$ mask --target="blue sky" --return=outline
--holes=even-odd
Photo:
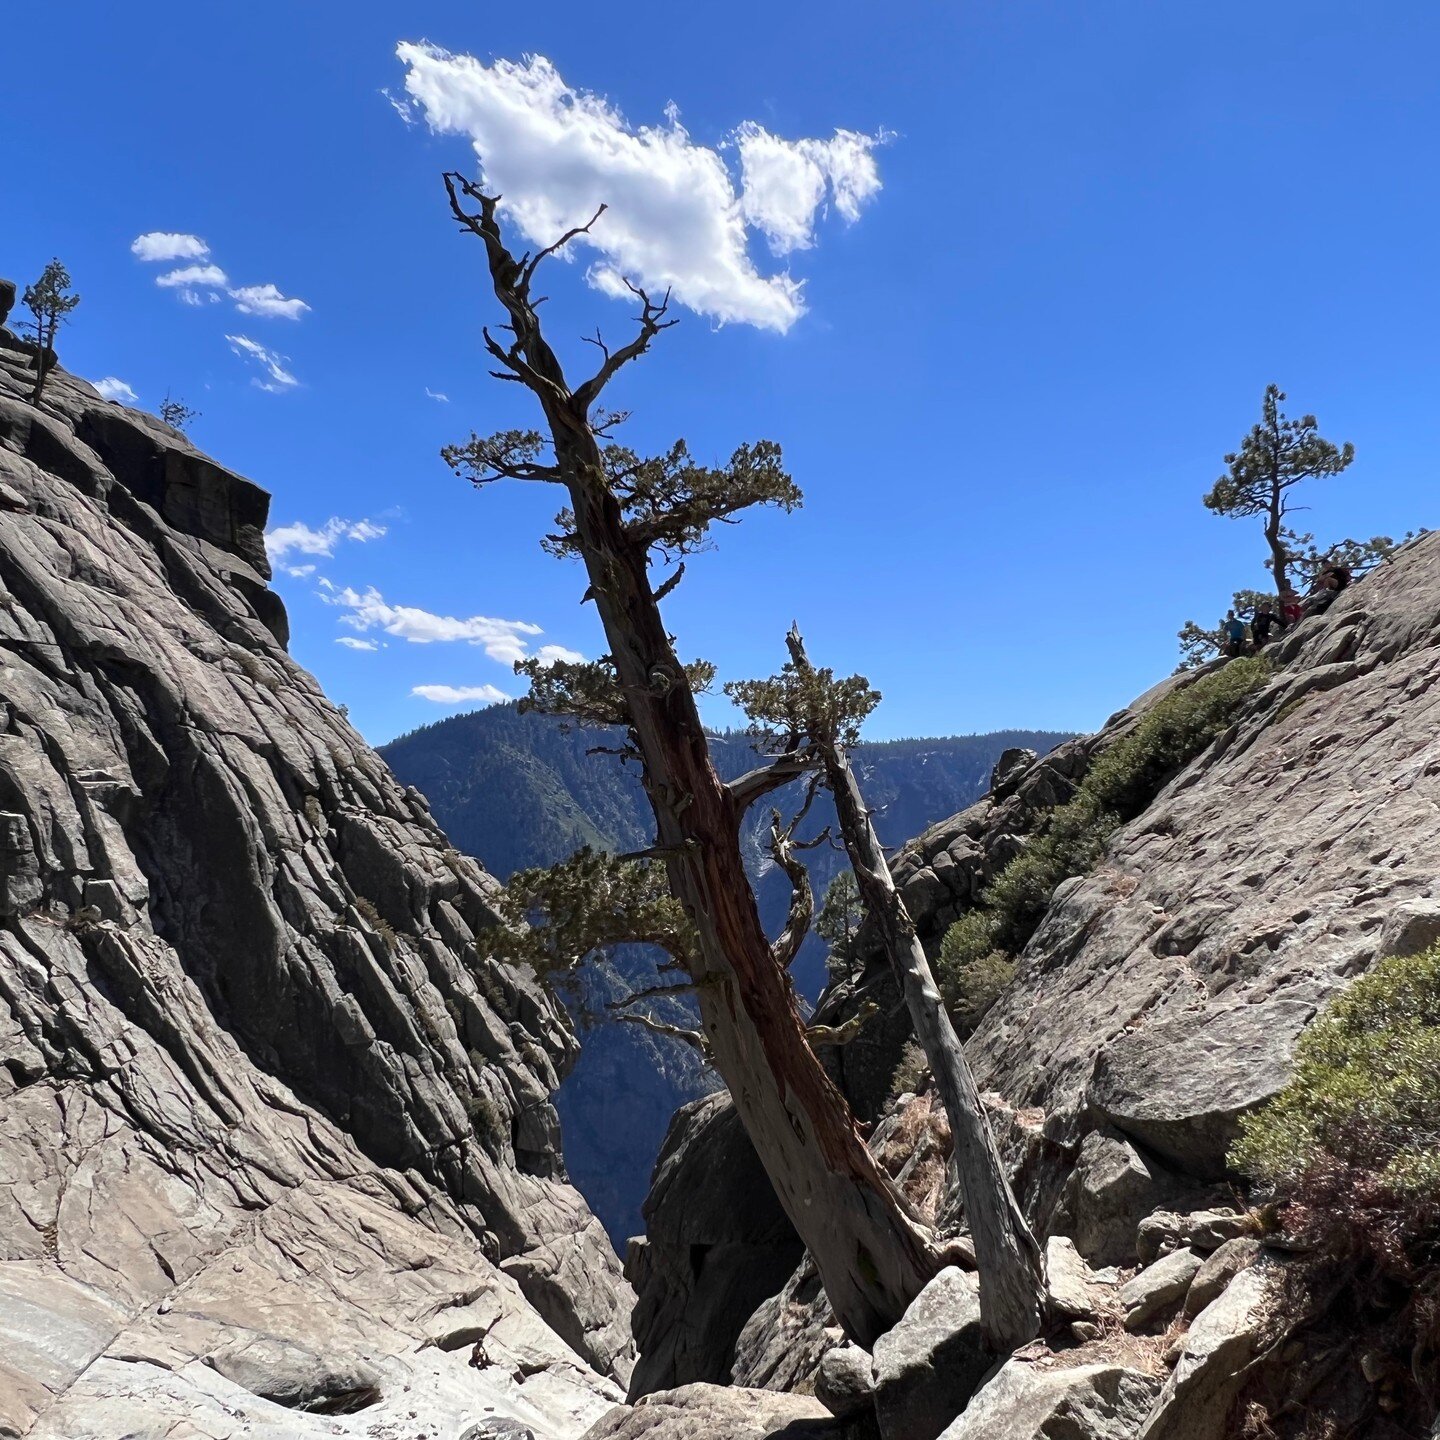
[[[148,3],[139,9],[75,0],[52,64],[53,16],[33,4],[6,14],[10,62],[0,94],[0,172],[7,176],[0,272],[25,282],[58,253],[85,298],[60,346],[67,367],[90,378],[116,377],[153,409],[168,388],[200,409],[195,442],[274,493],[273,524],[329,536],[329,555],[289,551],[276,583],[291,609],[294,651],[375,742],[463,707],[416,694],[517,687],[504,656],[549,645],[592,656],[602,646],[577,567],[548,560],[536,545],[559,497],[536,486],[470,492],[437,458],[443,442],[532,419],[520,393],[487,379],[477,331],[493,314],[478,247],[448,222],[438,172],[477,166],[467,138],[429,129],[443,104],[476,112],[498,148],[486,157],[535,224],[614,182],[618,250],[552,268],[548,322],[578,369],[593,362],[580,333],[626,334],[632,308],[586,283],[598,263],[677,267],[696,307],[614,391],[637,449],[685,436],[706,461],[761,435],[781,441],[807,503],[796,515],[752,517],[696,562],[668,608],[684,654],[714,658],[726,678],[770,672],[796,617],[817,661],[866,672],[887,697],[869,730],[876,737],[1026,726],[1090,729],[1172,667],[1179,623],[1223,611],[1230,590],[1263,581],[1261,539],[1250,525],[1211,518],[1198,500],[1254,418],[1269,380],[1359,453],[1351,472],[1315,491],[1309,523],[1325,538],[1437,525],[1437,253],[1440,9],[1421,3],[1092,3],[597,5]],[[672,102],[689,141],[661,140],[668,188],[585,164],[639,126],[666,128]],[[481,88],[441,66],[428,104],[405,93],[404,41],[477,58]],[[543,55],[573,98],[514,121],[514,104],[543,106],[533,64],[502,94],[494,65]],[[740,251],[706,251],[735,216],[706,208],[725,169],[751,220]],[[546,126],[601,122],[623,116],[587,150],[544,150]],[[142,260],[131,242],[154,232],[199,237],[207,254]],[[762,162],[768,156],[828,188],[813,216]],[[225,281],[155,283],[188,266],[216,266]],[[742,191],[740,136],[754,140],[755,184]],[[829,147],[837,129],[884,142]]]

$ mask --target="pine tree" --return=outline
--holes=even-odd
[[[35,361],[36,377],[31,399],[32,404],[39,405],[52,362],[55,339],[60,326],[80,303],[80,295],[70,293],[71,278],[68,271],[58,259],[52,259],[45,267],[39,279],[24,290],[23,301],[35,318],[22,327],[34,337],[37,348]]]
[[[1286,396],[1273,383],[1266,388],[1262,402],[1262,420],[1248,433],[1239,450],[1224,457],[1228,470],[1202,499],[1206,507],[1216,514],[1238,518],[1263,517],[1264,534],[1270,553],[1268,563],[1282,604],[1295,593],[1289,577],[1290,570],[1312,537],[1299,535],[1285,524],[1293,508],[1290,491],[1307,480],[1335,476],[1347,469],[1354,457],[1354,446],[1347,442],[1340,448],[1318,435],[1316,417],[1310,414],[1291,421],[1278,408]]]
[[[946,1259],[864,1144],[845,1101],[812,1050],[786,966],[798,944],[792,924],[773,945],[764,933],[744,865],[739,829],[750,806],[813,769],[815,757],[800,750],[778,756],[726,785],[715,772],[694,694],[714,676],[705,663],[681,664],[660,610],[695,552],[709,547],[711,528],[758,504],[793,510],[801,498],[772,441],[741,445],[721,467],[698,464],[681,441],[660,457],[643,458],[612,439],[621,415],[598,408],[605,387],[671,324],[667,303],[631,286],[640,309],[634,338],[613,350],[597,334],[598,366],[585,380],[573,382],[543,332],[531,288],[538,265],[594,225],[600,214],[540,251],[517,258],[505,245],[496,213],[498,199],[456,173],[444,178],[454,220],[485,245],[491,285],[507,319],[502,338],[482,332],[498,378],[527,387],[541,407],[543,430],[510,430],[446,448],[446,462],[477,486],[505,478],[558,485],[568,497],[544,548],[582,561],[610,651],[596,662],[517,667],[531,676],[530,706],[590,723],[623,726],[623,755],[638,762],[656,823],[655,843],[644,855],[620,860],[585,855],[533,882],[521,902],[541,924],[536,939],[555,961],[622,938],[655,940],[668,950],[666,991],[694,995],[702,1028],[693,1038],[708,1050],[783,1206],[817,1266],[833,1310],[849,1335],[867,1346],[894,1324]],[[632,934],[637,913],[647,934]]]

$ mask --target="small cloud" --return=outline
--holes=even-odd
[[[357,651],[374,652],[380,648],[379,643],[373,640],[365,639],[349,636],[336,637],[336,643],[346,648]]]
[[[267,551],[272,563],[287,569],[287,573],[298,575],[313,573],[314,566],[289,569],[282,564],[291,552],[328,558],[333,555],[336,544],[344,540],[362,543],[383,537],[388,529],[368,519],[353,521],[339,517],[331,517],[316,529],[300,521],[268,530],[265,536]],[[329,582],[322,580],[321,584],[329,586]]]
[[[106,400],[128,404],[136,404],[139,398],[130,385],[116,377],[108,376],[94,382],[95,388]]]
[[[209,255],[209,247],[201,238],[190,234],[165,232],[148,232],[137,237],[130,245],[131,253],[141,260],[148,262],[160,262],[187,259],[200,259]]]
[[[241,313],[270,318],[283,318],[295,320],[312,308],[305,302],[297,298],[287,298],[272,284],[249,286],[232,289],[228,292]]]
[[[197,287],[224,287],[228,281],[226,273],[219,267],[213,264],[184,266],[156,277],[156,285],[162,288],[180,288],[191,290]]]
[[[552,644],[540,647],[536,652],[535,657],[543,666],[548,666],[560,661],[573,664],[581,663],[585,657],[581,653],[563,646]]]
[[[439,615],[416,607],[390,605],[373,585],[362,592],[346,587],[321,596],[327,603],[349,610],[341,621],[362,633],[377,628],[389,635],[417,644],[444,642],[463,642],[482,647],[491,659],[511,665],[527,656],[527,637],[542,634],[542,627],[532,623],[477,616],[463,618]]]
[[[386,100],[394,111],[407,126],[414,126],[417,122],[412,104],[408,100],[397,99],[387,87],[382,87],[380,93]]]
[[[445,403],[449,403],[449,395],[442,392],[435,392],[426,387],[425,394],[434,401]]]
[[[246,336],[227,334],[225,338],[230,342],[233,352],[241,358],[253,361],[267,378],[252,377],[252,385],[271,393],[279,393],[300,384],[295,376],[283,367],[282,361],[288,358],[280,355]]]
[[[495,704],[508,701],[511,697],[493,685],[465,686],[458,687],[444,684],[414,686],[411,691],[412,695],[439,704],[451,705],[465,703]]]
[[[281,565],[279,568],[286,574],[295,578],[307,578],[315,573],[317,567],[313,564],[304,564],[296,566]]]

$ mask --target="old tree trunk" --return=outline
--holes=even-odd
[[[820,751],[842,838],[866,913],[876,926],[907,1005],[911,1022],[937,1085],[952,1132],[954,1161],[979,1272],[982,1324],[988,1343],[999,1353],[1008,1353],[1033,1340],[1042,1327],[1046,1307],[1042,1256],[1010,1188],[967,1061],[906,908],[893,879],[844,746],[832,735],[811,736]],[[812,673],[801,640],[793,631],[789,640],[793,663],[801,673]]]
[[[793,767],[724,785],[711,764],[704,728],[649,580],[649,545],[631,533],[608,479],[589,411],[602,386],[622,364],[643,352],[656,330],[648,300],[639,339],[611,355],[592,379],[573,389],[540,329],[528,294],[529,271],[504,248],[494,216],[494,201],[462,181],[465,194],[481,203],[480,215],[465,215],[450,192],[457,219],[486,242],[495,294],[509,314],[515,344],[506,351],[486,337],[492,354],[535,393],[543,407],[555,454],[555,477],[567,490],[573,511],[573,536],[584,563],[634,737],[672,890],[692,919],[699,940],[689,973],[714,1062],[785,1210],[813,1258],[837,1317],[849,1334],[866,1347],[893,1325],[941,1264],[940,1254],[858,1135],[847,1104],[808,1046],[792,986],[770,951],[743,864],[738,830],[747,805],[798,772]]]

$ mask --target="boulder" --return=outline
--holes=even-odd
[[[582,1440],[807,1440],[846,1434],[844,1427],[815,1398],[697,1382],[646,1396],[633,1407],[619,1407],[597,1421],[584,1435]]]
[[[829,1349],[821,1360],[815,1383],[815,1395],[833,1415],[844,1417],[873,1409],[874,1376],[872,1356],[859,1346],[849,1343]]]
[[[1226,1241],[1204,1261],[1191,1283],[1185,1299],[1184,1314],[1192,1319],[1220,1296],[1237,1275],[1255,1263],[1262,1254],[1261,1242],[1254,1237],[1240,1236]]]
[[[1005,749],[992,770],[989,785],[989,794],[992,799],[1002,799],[1016,789],[1022,776],[1037,759],[1037,752],[1032,749],[1020,747],[1013,747]]]
[[[1245,1003],[1217,1004],[1156,1021],[1116,1039],[1100,1052],[1088,1096],[1094,1112],[1121,1132],[1142,1143],[1182,1173],[1204,1179],[1219,1179],[1226,1173],[1227,1153],[1239,1135],[1239,1117],[1278,1093],[1288,1079],[1294,1043],[1317,1009],[1313,999],[1299,998],[1258,1006]]]
[[[1232,1440],[1238,1432],[1230,1413],[1239,1394],[1247,1367],[1267,1343],[1266,1314],[1273,1276],[1271,1267],[1261,1263],[1241,1273],[1218,1300],[1201,1312],[1189,1330],[1174,1369],[1140,1431],[1137,1440]]]
[[[648,1236],[630,1244],[625,1270],[638,1294],[632,1325],[641,1355],[631,1380],[631,1398],[693,1382],[727,1383],[731,1380],[740,1333],[760,1305],[783,1288],[801,1259],[802,1247],[773,1190],[727,1094],[718,1093],[681,1108],[673,1118],[658,1160],[644,1207]]]
[[[1137,1225],[1163,1200],[1168,1188],[1164,1177],[1117,1131],[1094,1130],[1085,1136],[1066,1186],[1065,1205],[1077,1250],[1090,1262],[1099,1266],[1128,1265],[1134,1263]]]
[[[1102,1312],[1104,1306],[1092,1273],[1078,1253],[1073,1241],[1066,1237],[1051,1236],[1045,1245],[1046,1288],[1051,1310],[1057,1316],[1071,1320],[1093,1320]]]
[[[1117,1365],[1043,1366],[1020,1359],[1010,1359],[974,1396],[963,1414],[944,1431],[941,1440],[1132,1440],[1162,1385],[1158,1377]]]
[[[5,325],[16,301],[17,295],[17,288],[15,282],[5,279],[0,279],[0,326]]]
[[[994,1361],[981,1336],[978,1278],[952,1266],[941,1271],[915,1299],[900,1322],[877,1342],[874,1349],[875,1407],[883,1440],[935,1440],[967,1404]]]
[[[1202,1264],[1202,1256],[1187,1247],[1165,1255],[1121,1286],[1119,1293],[1126,1328],[1133,1331],[1144,1328],[1158,1319],[1163,1319],[1179,1307]]]
[[[1138,1227],[1135,1250],[1141,1265],[1149,1265],[1160,1256],[1186,1246],[1205,1254],[1212,1252],[1228,1241],[1254,1232],[1256,1227],[1253,1216],[1231,1209],[1208,1209],[1185,1214],[1167,1210],[1159,1210],[1146,1217]]]
[[[749,1318],[736,1341],[732,1380],[737,1385],[786,1391],[812,1388],[823,1356],[844,1338],[812,1262],[807,1254],[777,1295],[763,1302]]]

